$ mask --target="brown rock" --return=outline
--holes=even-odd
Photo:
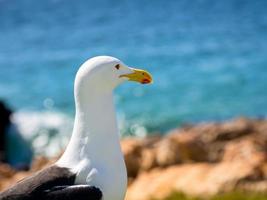
[[[139,172],[146,171],[154,168],[158,166],[158,164],[156,158],[157,154],[156,147],[157,143],[161,140],[161,137],[157,135],[155,136],[151,136],[143,139],[142,143],[142,147],[141,158],[140,168]]]
[[[250,163],[250,164],[254,163],[256,164],[263,163],[266,159],[266,153],[264,143],[262,143],[262,141],[257,140],[257,138],[252,135],[251,137],[247,137],[242,139],[238,141],[233,141],[226,144],[224,149],[224,153],[222,161],[227,162],[234,162],[240,160],[242,160]]]
[[[165,137],[159,142],[158,142],[156,150],[156,162],[157,162],[159,166],[164,167],[171,165],[176,164],[181,162],[179,149],[179,145],[177,141],[176,140],[169,137]]]
[[[133,138],[126,138],[121,141],[122,150],[124,154],[125,161],[127,169],[128,177],[133,178],[135,178],[140,171],[146,171],[153,168],[157,166],[156,159],[155,145],[161,138],[162,137],[156,135],[141,139]]]
[[[216,194],[220,192],[226,192],[238,188],[238,183],[258,172],[256,166],[249,165],[245,162],[235,161],[237,162],[225,162],[217,164],[210,164],[206,163],[200,164],[186,164],[170,167],[166,169],[156,169],[149,172],[143,173],[129,186],[127,193],[127,200],[134,200],[163,199],[175,192],[182,192],[189,195],[200,196],[204,197]]]
[[[123,153],[124,153],[124,157],[127,168],[127,171],[128,177],[132,177],[132,178],[136,177],[140,168],[141,156],[141,150],[142,150],[141,146],[142,144],[140,139],[128,138],[121,140],[121,145]]]
[[[181,130],[185,130],[187,132],[191,132],[198,135],[203,142],[206,143],[210,143],[218,141],[226,141],[241,137],[248,134],[253,131],[253,121],[246,118],[237,118],[237,119],[223,123],[203,123],[195,126],[187,127]]]
[[[9,178],[13,176],[16,172],[17,171],[12,168],[7,164],[1,163],[0,168],[0,180],[5,178]]]
[[[261,169],[263,176],[264,179],[267,180],[267,161],[265,162],[261,165]]]
[[[172,132],[174,133],[171,133],[160,141],[157,145],[157,161],[159,166],[164,167],[179,163],[196,162],[207,161],[208,159],[205,145],[202,141],[198,139],[197,135],[188,133],[176,132]]]
[[[147,171],[154,168],[158,166],[158,164],[156,160],[156,155],[157,153],[155,148],[144,148],[142,151],[141,156],[141,160],[139,172],[146,171]]]

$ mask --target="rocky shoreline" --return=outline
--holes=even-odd
[[[124,153],[129,179],[128,189],[126,199],[129,200],[137,200],[164,199],[175,192],[181,192],[187,195],[205,197],[236,190],[259,192],[263,192],[267,194],[267,120],[257,119],[238,118],[233,120],[222,123],[206,123],[194,125],[188,125],[170,132],[164,136],[153,136],[142,139],[132,138],[126,138],[121,141],[122,148]],[[9,166],[4,164],[0,165],[0,190],[5,189],[19,180],[54,162],[57,158],[49,159],[41,157],[35,159],[29,171],[16,171]]]

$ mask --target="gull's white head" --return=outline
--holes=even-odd
[[[125,81],[135,81],[143,84],[147,84],[152,82],[152,76],[146,71],[129,67],[123,63],[123,62],[116,58],[108,56],[98,56],[90,59],[85,62],[80,68],[77,74],[75,82],[75,87],[86,87],[92,84],[96,89],[96,90],[101,92],[108,91],[112,90]]]

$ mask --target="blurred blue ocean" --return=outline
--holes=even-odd
[[[154,84],[149,86],[139,85],[131,83],[121,86],[116,92],[115,98],[121,133],[142,136],[152,132],[164,132],[186,122],[219,121],[242,115],[253,117],[267,117],[267,1],[231,0],[220,1],[204,0],[189,1],[185,0],[173,1],[153,0],[100,0],[96,1],[82,0],[48,0],[44,1],[24,0],[0,0],[0,98],[5,100],[17,111],[13,119],[28,140],[32,140],[36,150],[51,144],[50,151],[45,153],[50,154],[59,148],[57,140],[61,141],[64,134],[63,147],[71,132],[74,113],[73,90],[73,81],[78,67],[88,58],[98,55],[111,55],[119,58],[129,65],[148,69],[154,75]]]

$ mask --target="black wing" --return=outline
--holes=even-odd
[[[52,166],[38,172],[32,176],[22,180],[12,187],[5,191],[0,194],[0,200],[53,200],[66,200],[74,197],[75,196],[74,200],[83,200],[84,195],[87,200],[100,200],[102,196],[101,191],[94,187],[81,185],[74,186],[75,174],[71,172],[68,168],[63,168],[55,166]],[[80,199],[75,197],[79,196]],[[89,194],[92,198],[88,196]],[[81,193],[81,195],[78,194]]]
[[[102,192],[97,188],[93,186],[83,185],[75,185],[73,186],[63,186],[52,188],[52,190],[51,191],[47,191],[47,193],[48,194],[44,195],[44,199],[53,200],[100,200],[102,197]]]

